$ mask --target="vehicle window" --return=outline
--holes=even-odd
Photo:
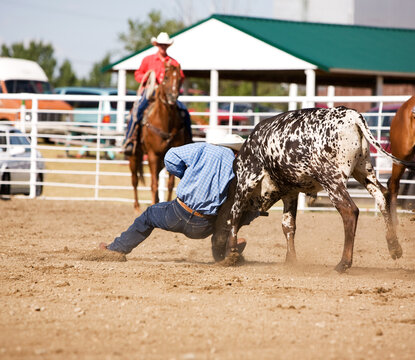
[[[75,108],[89,108],[98,109],[99,105],[99,102],[95,101],[83,101],[77,100],[75,101],[65,101],[67,102],[72,106]],[[100,94],[94,93],[88,93],[72,90],[70,90],[65,93],[68,95],[98,95]]]
[[[11,145],[25,145],[30,146],[30,144],[26,137],[15,131],[11,131],[10,134],[10,141]]]
[[[125,105],[126,110],[130,111],[132,108],[134,104],[134,102],[126,102]],[[111,108],[112,110],[117,109],[118,102],[114,101],[109,103],[111,104]]]
[[[79,107],[85,108],[89,108],[98,109],[99,105],[99,102],[97,101],[80,101],[79,103]]]
[[[0,131],[0,152],[2,152],[6,151],[7,142],[6,139],[6,135],[4,131]]]
[[[49,94],[53,93],[51,85],[47,82],[32,80],[6,80],[5,82],[8,93],[23,93],[21,92],[30,93],[42,93]]]
[[[125,103],[125,108],[128,112],[129,111],[133,108],[134,102],[133,101],[129,101]],[[112,101],[111,103],[110,101],[111,109],[112,110],[117,110],[117,101]],[[131,95],[135,96],[137,91],[127,90],[126,95],[132,96]],[[112,92],[110,92],[109,95],[116,95],[119,93],[116,91]]]

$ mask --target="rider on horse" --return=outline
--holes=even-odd
[[[170,64],[176,66],[180,66],[176,60],[167,55],[167,48],[173,44],[173,39],[170,39],[168,34],[162,31],[158,36],[151,39],[151,43],[158,48],[158,52],[154,54],[145,57],[140,66],[135,72],[135,78],[137,82],[142,84],[149,82],[150,72],[153,70],[156,84],[160,84],[163,80],[165,72],[165,65]],[[149,89],[148,87],[144,87],[139,101],[133,109],[133,113],[136,110],[136,114],[132,113],[127,129],[124,145],[124,151],[125,155],[132,155],[134,147],[134,140],[139,140],[138,132],[141,125],[141,121],[145,110],[148,106],[154,91],[154,89]],[[191,125],[191,121],[189,113],[185,106],[179,101],[176,102],[181,117],[184,123],[187,137],[191,142],[192,136]],[[183,72],[181,70],[181,77],[184,78]]]

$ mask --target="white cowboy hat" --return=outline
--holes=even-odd
[[[151,42],[154,45],[159,44],[172,45],[174,41],[172,38],[171,40],[169,36],[166,32],[162,32],[156,37],[152,37]]]
[[[233,134],[227,133],[225,134],[217,134],[217,136],[212,136],[210,140],[208,142],[214,145],[218,145],[230,148],[231,149],[237,151],[239,151],[245,141],[245,139],[240,136],[236,134]]]

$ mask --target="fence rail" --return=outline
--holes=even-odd
[[[27,185],[30,189],[28,197],[32,198],[36,196],[36,187],[43,186],[42,198],[60,200],[66,199],[81,200],[133,201],[128,162],[122,157],[121,148],[127,114],[123,117],[121,127],[119,120],[111,123],[101,123],[104,102],[135,101],[133,96],[99,96],[24,94],[0,94],[0,99],[31,100],[32,108],[22,106],[17,109],[0,108],[0,113],[11,112],[16,114],[17,121],[1,121],[0,125],[10,124],[19,129],[30,138],[30,157],[9,157],[7,150],[13,145],[0,142],[0,187],[4,185]],[[363,113],[376,137],[381,143],[387,143],[389,136],[389,122],[384,120],[393,118],[394,112],[389,110],[387,104],[398,104],[407,100],[410,96],[322,96],[316,97],[294,96],[183,96],[179,99],[186,104],[200,104],[206,108],[201,111],[191,110],[193,123],[192,127],[196,134],[195,141],[205,141],[210,130],[220,128],[247,136],[261,119],[277,114],[284,110],[306,107],[315,103],[330,105],[335,104],[362,103],[366,104],[368,111]],[[96,117],[96,121],[85,123],[76,120],[77,115],[91,112],[75,110],[66,112],[70,121],[39,121],[39,113],[62,111],[38,109],[41,100],[96,101],[100,105],[92,112]],[[356,200],[360,201],[359,208],[364,211],[378,211],[366,190],[358,187],[355,179],[350,179],[349,186],[350,195]],[[5,179],[3,175],[7,166],[12,160],[25,162],[31,166],[12,172],[29,174],[26,181],[13,181]],[[372,153],[377,176],[385,186],[392,164],[385,156]],[[304,195],[300,197],[298,210],[333,210],[324,191],[318,194],[320,203],[309,206]],[[401,181],[401,187],[409,187],[410,192],[399,196],[401,200],[415,203],[415,179],[408,178]],[[236,111],[240,104],[260,105],[268,104],[268,111]],[[142,203],[150,203],[150,187],[144,185],[139,187]],[[208,109],[211,102],[230,105],[212,116]],[[163,172],[160,180],[160,198],[164,199],[167,175]],[[37,151],[42,152],[44,168],[39,168],[39,160],[36,156]],[[106,115],[117,115],[115,109]],[[150,174],[145,174],[147,180]],[[221,119],[218,125],[217,118]]]

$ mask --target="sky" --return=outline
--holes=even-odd
[[[107,53],[111,53],[111,61],[116,61],[128,54],[123,48],[123,44],[118,39],[118,34],[128,32],[128,19],[146,21],[151,10],[160,10],[164,19],[174,19],[184,21],[186,25],[190,25],[215,13],[256,16],[261,17],[272,17],[274,0],[122,0],[0,0],[0,45],[4,44],[8,46],[16,42],[28,43],[32,40],[41,41],[45,44],[52,44],[59,67],[66,58],[71,62],[77,77],[87,77],[94,64],[102,60]]]

